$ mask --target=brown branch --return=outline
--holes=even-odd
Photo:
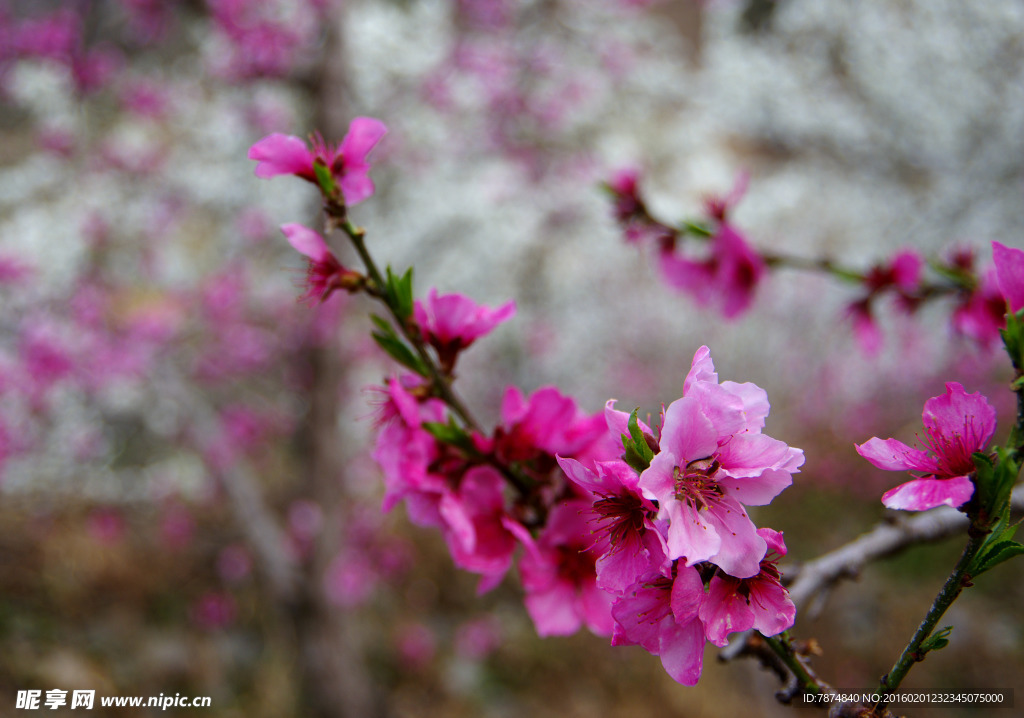
[[[864,566],[873,561],[896,554],[914,545],[933,542],[966,532],[968,520],[965,515],[952,508],[943,507],[908,518],[899,517],[896,521],[881,524],[853,541],[817,558],[783,572],[792,581],[789,586],[790,596],[798,610],[804,609],[812,599],[828,590],[842,579],[857,577]],[[1024,512],[1024,486],[1019,486],[1014,490],[1011,500],[1012,510],[1016,513]]]

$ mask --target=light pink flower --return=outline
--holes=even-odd
[[[668,561],[665,539],[654,520],[657,510],[653,503],[642,495],[638,486],[639,477],[629,466],[620,461],[595,462],[595,471],[591,471],[577,460],[557,457],[560,466],[571,481],[593,496],[593,506],[585,516],[596,539],[609,548],[597,559],[596,566],[599,586],[610,593],[620,594],[637,582],[640,578],[653,572],[670,573],[672,564]]]
[[[659,451],[640,477],[639,486],[645,493],[659,501],[659,518],[669,520],[667,540],[670,559],[683,559],[688,567],[707,559],[735,577],[747,578],[758,574],[767,546],[744,509],[744,505],[765,505],[792,482],[792,475],[803,462],[803,452],[760,433],[769,407],[764,391],[752,384],[718,383],[707,347],[702,347],[696,354],[681,397],[665,409]]]
[[[787,591],[781,584],[779,571],[776,565],[780,557],[786,554],[787,550],[781,533],[768,528],[761,528],[757,532],[768,544],[768,553],[761,562],[760,572],[755,576],[743,580],[718,572],[710,581],[708,593],[698,612],[705,629],[706,638],[716,646],[725,646],[730,633],[755,629],[767,636],[775,635],[791,627],[794,623],[796,609]]]
[[[314,163],[319,161],[328,169],[337,181],[347,205],[355,205],[371,196],[375,188],[368,175],[370,168],[367,156],[387,132],[385,125],[378,120],[359,116],[353,120],[345,137],[337,147],[327,143],[319,136],[314,136],[311,141],[311,148],[301,139],[295,136],[274,133],[260,140],[249,149],[248,158],[258,162],[255,172],[257,177],[268,178],[284,174],[291,174],[317,184]]]
[[[921,441],[929,451],[912,448],[893,438],[884,440],[874,437],[856,447],[858,453],[879,469],[921,472],[924,476],[905,483],[885,493],[881,500],[887,508],[922,511],[944,504],[958,508],[972,497],[974,487],[969,475],[975,471],[971,453],[982,451],[994,433],[996,425],[996,411],[980,393],[967,394],[958,382],[946,383],[946,394],[934,397],[924,403],[923,420],[927,437]]]
[[[1024,252],[1020,249],[1007,247],[999,242],[993,241],[992,246],[998,287],[1014,313],[1024,308]]]
[[[534,540],[524,528],[517,532],[526,549],[519,563],[526,607],[540,636],[571,635],[585,624],[594,634],[607,635],[612,633],[611,595],[597,587],[595,563],[601,550],[593,548],[594,541],[581,514],[591,506],[588,501],[577,500],[556,505],[549,514],[546,526],[538,539]]]
[[[413,309],[413,317],[428,342],[437,349],[442,365],[449,368],[453,366],[458,353],[470,345],[478,338],[487,334],[499,324],[512,319],[516,310],[515,301],[510,301],[496,308],[476,304],[472,299],[458,293],[439,295],[436,288],[430,288],[426,302],[416,300]]]
[[[695,686],[701,676],[705,632],[698,613],[705,598],[704,586],[697,569],[678,564],[675,579],[656,574],[637,584],[625,595],[616,599],[612,609],[614,624],[612,645],[640,645],[653,655],[659,656],[665,669],[672,678],[683,685]]]
[[[308,258],[306,285],[307,291],[300,300],[310,302],[324,302],[336,289],[344,289],[349,292],[357,291],[363,284],[364,278],[358,273],[343,266],[329,248],[324,238],[315,231],[297,223],[289,223],[281,226],[281,230],[285,235],[292,247]]]

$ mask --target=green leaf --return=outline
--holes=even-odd
[[[708,238],[714,236],[712,230],[703,224],[695,221],[684,221],[682,225],[682,231],[685,233],[690,233],[700,237]]]
[[[649,445],[643,432],[639,425],[638,414],[638,409],[635,409],[630,416],[628,423],[629,435],[625,434],[621,435],[624,452],[622,458],[628,465],[639,473],[648,468],[654,456],[654,452]]]
[[[476,447],[468,433],[454,422],[454,419],[450,419],[448,423],[432,422],[423,422],[423,428],[440,442],[454,446],[473,454],[477,453]]]
[[[947,626],[934,633],[921,643],[919,651],[922,656],[927,653],[933,650],[938,650],[947,646],[949,642],[949,636],[954,627]]]
[[[970,574],[974,577],[989,570],[997,565],[1010,559],[1016,556],[1024,554],[1024,545],[1013,541],[1001,541],[995,544],[982,555],[979,555],[971,565],[976,569]]]
[[[397,362],[423,376],[428,376],[429,372],[419,357],[404,343],[390,323],[376,315],[371,315],[371,320],[378,330],[371,333],[372,337],[383,350]]]
[[[386,302],[404,322],[412,315],[414,301],[412,285],[413,279],[413,271],[411,267],[400,277],[393,273],[389,265],[386,269],[386,285],[384,289]]]
[[[330,170],[322,159],[317,158],[313,164],[313,168],[317,183],[325,197],[332,198],[336,196],[338,191],[337,184]]]

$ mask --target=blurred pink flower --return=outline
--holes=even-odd
[[[306,292],[301,299],[310,302],[324,302],[337,288],[352,292],[362,285],[363,276],[343,266],[329,248],[321,234],[298,223],[289,223],[281,226],[281,230],[285,235],[292,247],[308,258],[306,281]]]
[[[669,285],[688,293],[701,305],[716,304],[726,318],[734,318],[746,311],[752,303],[755,291],[766,273],[764,261],[733,226],[723,222],[711,240],[710,254],[706,259],[698,261],[678,254],[669,248],[660,253],[660,267],[665,280]]]
[[[1012,312],[1016,312],[1024,308],[1024,251],[1016,248],[1009,248],[998,242],[992,242],[993,254],[998,287],[1010,306]]]
[[[928,451],[912,448],[893,438],[884,440],[874,437],[856,447],[857,452],[875,466],[885,470],[922,472],[924,476],[905,483],[885,493],[881,500],[887,508],[920,511],[944,504],[957,508],[970,499],[975,489],[969,475],[976,470],[971,455],[984,449],[994,433],[996,425],[996,411],[980,393],[967,394],[958,382],[946,383],[946,393],[926,401],[922,417],[927,436],[922,442]]]
[[[208,630],[222,629],[234,623],[237,616],[237,605],[232,595],[226,592],[210,591],[203,595],[193,603],[191,611],[192,620],[201,628]]]
[[[320,136],[313,136],[311,150],[303,140],[295,136],[274,133],[255,143],[249,150],[248,157],[258,162],[255,172],[257,177],[268,178],[284,174],[291,174],[317,184],[313,163],[320,162],[330,171],[340,186],[346,205],[355,205],[371,196],[375,188],[368,175],[370,167],[366,157],[387,132],[385,125],[377,119],[358,117],[352,121],[348,132],[338,147],[326,143]]]
[[[472,344],[476,339],[489,333],[499,324],[512,319],[516,310],[515,301],[510,301],[496,308],[476,304],[472,299],[458,293],[439,295],[436,288],[430,288],[426,302],[415,300],[413,311],[413,317],[428,342],[437,349],[442,366],[451,369],[459,352]]]

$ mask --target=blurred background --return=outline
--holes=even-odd
[[[878,496],[901,479],[869,467],[852,448],[873,435],[913,440],[924,401],[951,380],[987,395],[1000,412],[999,441],[1011,425],[1011,371],[996,342],[953,327],[953,300],[931,303],[912,315],[880,306],[881,349],[865,353],[856,341],[848,310],[864,289],[812,273],[773,271],[748,314],[729,321],[663,284],[653,254],[625,243],[600,184],[622,168],[637,169],[652,212],[669,223],[699,216],[708,195],[724,195],[744,172],[750,184],[732,219],[756,249],[834,260],[863,271],[906,248],[937,260],[972,250],[979,272],[990,261],[992,240],[1020,248],[1024,211],[1024,6],[1021,2],[740,0],[0,0],[0,712],[14,715],[17,690],[94,689],[98,695],[210,695],[210,709],[110,709],[109,715],[310,716],[782,716],[816,711],[777,705],[775,678],[749,661],[719,666],[710,647],[699,687],[682,688],[641,648],[615,648],[591,634],[540,640],[526,615],[514,574],[487,596],[475,596],[476,577],[453,569],[441,535],[409,526],[402,509],[381,514],[382,480],[368,453],[372,409],[366,389],[394,370],[369,339],[366,302],[337,295],[316,308],[297,303],[304,264],[276,228],[283,222],[318,223],[313,187],[292,178],[257,181],[247,148],[271,131],[340,140],[354,115],[379,117],[390,132],[371,157],[377,194],[352,211],[380,262],[415,269],[418,295],[433,286],[493,305],[515,298],[519,314],[460,361],[460,389],[475,413],[492,426],[507,383],[529,391],[552,383],[595,412],[610,398],[651,413],[679,396],[694,350],[708,344],[721,377],[766,387],[773,406],[766,432],[804,450],[808,460],[792,487],[754,519],[782,531],[796,563],[843,544],[886,517]],[[955,539],[880,562],[834,592],[816,615],[799,615],[793,636],[819,641],[819,673],[844,690],[871,689],[909,638],[962,547]],[[1014,562],[984,577],[949,611],[953,642],[910,673],[907,690],[976,691],[1024,688],[1023,582]],[[907,706],[910,716],[1013,715],[1012,709]]]

